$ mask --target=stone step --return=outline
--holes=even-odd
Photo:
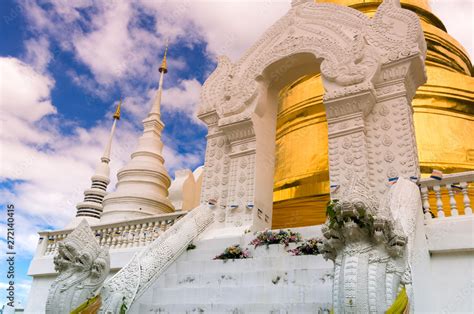
[[[152,301],[143,303],[153,303],[154,305],[169,304],[231,304],[282,303],[296,303],[301,304],[308,303],[312,303],[316,300],[320,301],[331,302],[331,282],[325,284],[316,286],[300,286],[296,285],[284,286],[271,285],[273,286],[235,287],[204,287],[174,288],[154,289]]]
[[[287,251],[297,247],[300,243],[291,243],[287,246],[280,244],[275,244],[267,246],[260,246],[256,248],[252,246],[246,245],[241,245],[242,249],[247,249],[252,257],[273,257],[292,256],[292,254]],[[182,260],[192,261],[203,260],[212,260],[216,256],[224,252],[228,246],[224,247],[209,247],[204,243],[198,243],[195,249],[186,251],[182,256]],[[235,243],[231,245],[239,244]]]
[[[311,255],[301,256],[292,256],[288,254],[288,255],[276,257],[264,257],[229,260],[225,262],[221,260],[204,260],[188,261],[180,259],[175,263],[168,273],[190,274],[207,273],[249,272],[254,271],[274,270],[297,269],[332,269],[334,264],[330,261],[325,261],[321,255],[315,256]]]
[[[223,314],[223,313],[236,314],[261,314],[265,313],[278,314],[329,314],[332,306],[330,303],[308,303],[304,304],[292,303],[279,303],[267,304],[263,303],[247,304],[203,304],[199,303],[197,304],[179,304],[157,305],[139,304],[139,313],[170,314],[181,314],[216,313]]]
[[[197,239],[197,240],[193,242],[197,247],[198,248],[210,248],[215,247],[220,248],[224,248],[231,245],[238,244],[242,245],[247,243],[243,241],[243,236],[235,236],[231,237],[220,238],[206,239]]]
[[[322,256],[294,256],[286,251],[297,246],[297,244],[291,244],[287,247],[280,245],[261,246],[255,249],[249,244],[256,236],[249,233],[243,235],[218,238],[202,238],[195,241],[196,249],[184,252],[133,305],[130,314],[139,313],[329,313],[331,302],[333,263],[324,260]],[[212,259],[221,253],[228,247],[236,244],[249,249],[252,258],[225,261]],[[302,231],[304,239],[312,237],[320,231],[315,228],[308,228]]]
[[[194,287],[232,287],[236,286],[243,287],[249,287],[267,285],[283,286],[294,285],[319,285],[328,282],[332,285],[332,277],[333,273],[332,269],[290,269],[276,270],[251,271],[242,273],[231,272],[215,273],[197,273],[177,274],[175,273],[165,274],[163,279],[157,286],[157,288]]]

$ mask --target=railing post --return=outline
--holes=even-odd
[[[60,235],[56,234],[54,235],[53,236],[53,242],[51,248],[50,254],[54,254],[57,248],[59,236]]]
[[[49,255],[51,251],[53,241],[49,239],[52,239],[52,237],[49,233],[45,236],[46,238],[45,240],[47,241],[46,248],[44,255]]]
[[[140,247],[145,245],[146,229],[147,223],[143,223],[141,226],[140,233],[139,242],[138,246],[140,246]]]
[[[56,240],[57,236],[54,234],[50,236],[51,240],[51,244],[49,246],[48,255],[51,255],[54,251],[55,250]]]
[[[117,236],[118,231],[118,227],[116,226],[112,228],[112,239],[110,248],[113,249],[115,249],[119,238],[118,234]]]
[[[472,215],[472,209],[470,203],[470,199],[468,193],[468,183],[466,182],[461,182],[460,185],[462,189],[463,196],[464,210],[464,215]]]
[[[117,238],[115,243],[114,248],[120,248],[122,239],[123,239],[123,225],[119,225],[118,227],[117,225],[116,232]]]
[[[437,214],[438,218],[445,217],[445,214],[443,210],[443,204],[441,196],[440,185],[434,185],[433,188],[434,191],[436,196]]]
[[[124,229],[122,235],[122,239],[121,243],[120,248],[126,248],[128,243],[129,233],[130,235],[130,227],[128,224],[124,226]]]
[[[136,231],[134,239],[134,243],[133,247],[138,247],[140,246],[141,230],[142,224],[137,224],[136,227]]]
[[[101,247],[105,245],[106,241],[106,230],[107,229],[103,228],[99,230],[100,232],[100,239],[99,243]]]
[[[113,238],[113,228],[107,228],[107,238],[106,245],[109,247],[111,247]]]
[[[158,237],[161,232],[161,225],[162,221],[157,221],[154,223],[153,230],[154,234],[153,238],[154,240],[157,236]]]
[[[152,241],[150,241],[152,238],[152,228],[153,224],[152,222],[148,222],[147,225],[146,231],[145,244],[146,245]]]
[[[428,220],[432,219],[431,210],[429,202],[429,191],[427,187],[425,186],[424,185],[421,189],[422,203],[425,219]]]
[[[446,184],[446,188],[447,188],[450,201],[449,200],[450,206],[451,217],[452,216],[458,216],[458,213],[456,201],[454,197],[454,193],[452,188],[452,184],[448,183],[450,184]]]
[[[133,247],[134,243],[134,241],[136,225],[131,225],[130,228],[129,232],[129,236],[127,238],[127,247]]]

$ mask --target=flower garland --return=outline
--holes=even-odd
[[[312,238],[305,241],[300,245],[294,249],[290,250],[288,250],[288,252],[296,256],[305,255],[317,255],[321,254],[320,249],[322,247],[323,243],[324,242],[320,239],[316,238]]]
[[[249,243],[255,247],[255,248],[259,246],[266,245],[267,247],[271,244],[283,244],[287,247],[289,243],[294,243],[301,242],[301,236],[298,232],[294,232],[289,229],[287,231],[283,230],[276,231],[268,230],[268,229],[261,232],[256,233],[257,237]]]
[[[214,260],[222,260],[226,261],[230,259],[234,260],[235,259],[242,259],[251,258],[250,253],[247,249],[243,249],[238,245],[232,245],[234,246],[227,247],[223,253],[214,257]]]

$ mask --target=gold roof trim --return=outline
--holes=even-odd
[[[168,72],[167,67],[167,56],[168,46],[168,42],[167,40],[165,51],[159,71],[160,73],[163,72],[166,74]]]
[[[116,108],[116,110],[113,116],[113,118],[119,120],[120,118],[121,110],[122,98],[120,98],[120,100]]]

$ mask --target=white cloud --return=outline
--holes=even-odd
[[[195,79],[191,80],[184,80],[180,81],[177,85],[167,89],[164,89],[163,94],[163,110],[167,110],[171,112],[181,112],[187,115],[189,118],[197,123],[200,123],[196,115],[197,109],[197,105],[199,101],[200,93],[202,85]]]
[[[207,43],[208,53],[213,57],[224,54],[235,60],[260,37],[263,32],[290,9],[290,1],[281,0],[277,1],[262,0],[252,1],[158,1],[141,0],[144,6],[154,11],[157,17],[157,31],[173,39],[178,38],[185,41],[194,42],[199,39]]]
[[[164,146],[163,152],[163,156],[165,160],[165,165],[168,170],[170,175],[173,176],[175,171],[181,169],[187,168],[191,168],[199,166],[201,162],[201,151],[196,151],[192,153],[182,153],[178,154],[176,150],[168,146]]]
[[[32,65],[36,70],[40,72],[44,72],[47,66],[51,60],[52,56],[49,49],[49,44],[48,40],[44,37],[38,38],[31,38],[25,42],[26,52],[26,62]]]
[[[127,96],[123,101],[122,111],[127,114],[127,119],[131,119],[134,123],[139,124],[149,111],[151,107],[151,100],[154,94],[155,90],[151,90],[143,96],[142,95],[134,96]]]
[[[164,88],[162,98],[162,106],[161,110],[171,113],[181,112],[197,124],[201,124],[201,121],[196,117],[197,105],[200,97],[201,83],[195,79],[191,79],[187,80],[181,80],[175,85],[168,88]],[[157,92],[157,89],[151,88],[144,95],[134,96],[129,96],[124,99],[122,110],[129,114],[128,118],[133,120],[133,122],[137,124],[146,116],[150,109]]]
[[[225,53],[236,60],[268,27],[289,9],[289,1],[274,1],[264,0],[249,2],[224,1],[216,2],[180,0],[176,1],[154,1],[144,0],[134,3],[123,1],[94,2],[86,0],[79,1],[49,0],[51,4],[48,9],[42,8],[34,0],[23,0],[25,11],[33,25],[33,29],[46,33],[59,42],[63,49],[73,52],[76,58],[90,69],[98,83],[107,87],[116,84],[123,86],[128,82],[137,79],[152,79],[154,71],[149,71],[158,65],[164,45],[164,38],[169,38],[172,44],[177,41],[191,46],[198,42],[206,42],[208,54],[212,57]],[[140,19],[145,15],[156,21],[155,30],[143,26]],[[184,59],[174,60],[171,54],[169,64],[180,69],[184,68]],[[86,15],[80,14],[79,10],[91,6],[95,7]]]
[[[123,1],[116,1],[113,5],[105,6],[103,13],[96,16],[93,20],[93,30],[91,33],[81,34],[75,38],[73,43],[78,59],[87,65],[95,75],[96,80],[100,83],[108,85],[122,78],[127,75],[133,75],[134,70],[141,67],[146,60],[147,48],[148,43],[153,35],[138,31],[129,31],[128,26],[133,13],[131,2]]]
[[[14,58],[8,58],[0,57],[0,66],[2,74],[0,78],[0,91],[1,95],[0,100],[0,107],[2,111],[2,116],[6,115],[11,116],[31,122],[37,121],[45,115],[56,113],[56,110],[51,102],[50,95],[50,90],[55,83],[52,79],[39,73],[26,64]]]

